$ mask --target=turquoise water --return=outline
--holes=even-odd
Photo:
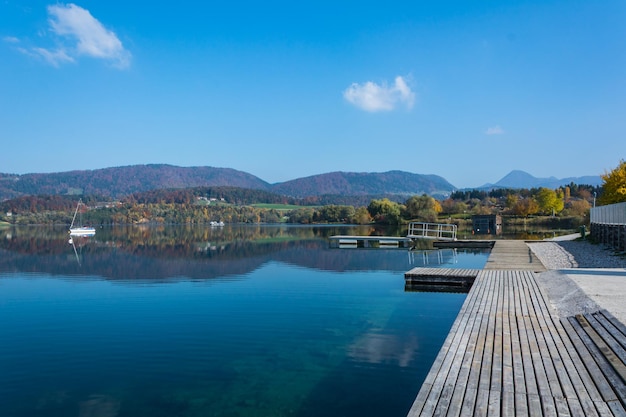
[[[403,273],[420,264],[480,268],[486,260],[487,253],[409,252],[405,250],[330,249],[326,237],[330,234],[355,232],[328,228],[267,228],[99,230],[96,237],[69,245],[63,231],[11,230],[0,245],[0,416],[405,416],[412,403],[465,298],[465,293],[405,293]]]

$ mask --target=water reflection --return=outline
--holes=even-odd
[[[67,231],[38,228],[11,229],[0,238],[0,368],[4,374],[0,389],[0,415],[93,416],[137,415],[164,416],[232,415],[317,416],[322,409],[325,416],[404,416],[407,412],[464,299],[462,294],[408,293],[403,290],[403,274],[423,258],[423,253],[395,249],[345,250],[329,248],[328,235],[382,232],[368,229],[228,226],[221,228],[192,228],[182,227],[99,229],[95,237],[68,242]]]
[[[417,336],[413,333],[407,334],[401,336],[396,334],[386,334],[379,332],[370,332],[365,334],[357,340],[349,347],[348,354],[350,358],[356,361],[366,362],[370,364],[391,364],[402,367],[407,367],[414,358],[418,348]]]
[[[16,228],[6,232],[0,242],[0,272],[15,271],[67,276],[94,276],[112,280],[148,280],[157,281],[178,280],[182,277],[200,280],[245,276],[272,260],[310,269],[340,272],[369,270],[373,269],[404,272],[410,267],[437,264],[456,264],[457,250],[430,251],[384,250],[357,250],[349,256],[341,249],[329,250],[327,237],[338,234],[383,234],[388,232],[371,227],[314,227],[258,226],[199,227],[131,227],[99,229],[96,237],[74,237],[68,245],[67,230],[35,227]]]

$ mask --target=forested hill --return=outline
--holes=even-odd
[[[415,174],[399,171],[392,171],[384,173],[362,173],[336,172],[297,179],[272,185],[251,174],[227,168],[203,167],[180,167],[169,165],[135,165],[122,167],[45,174],[41,173],[19,175],[7,174],[0,174],[0,201],[27,195],[95,195],[112,198],[120,198],[134,194],[153,190],[204,187],[235,187],[254,190],[261,190],[290,197],[301,198],[327,196],[397,195],[402,196],[444,193],[449,193],[456,188],[440,176]]]
[[[180,167],[168,165],[135,165],[130,166],[93,170],[73,171],[56,173],[15,175],[0,174],[0,201],[25,195],[62,195],[73,194],[96,195],[114,198],[118,198],[135,193],[159,189],[187,188],[205,186],[230,186],[250,189],[269,190],[270,184],[248,173],[227,168],[201,167]]]
[[[383,173],[370,173],[336,172],[318,175],[275,184],[271,187],[274,193],[303,198],[311,196],[330,195],[350,195],[354,196],[365,195],[420,195],[425,193],[431,195],[448,194],[455,190],[454,186],[440,176],[416,174],[400,171],[391,171]]]

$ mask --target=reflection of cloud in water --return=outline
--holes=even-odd
[[[117,417],[120,407],[120,402],[111,396],[98,394],[94,394],[89,396],[87,400],[80,403],[80,408],[79,417]]]
[[[388,363],[396,363],[401,367],[407,367],[413,358],[418,347],[417,337],[413,334],[401,338],[397,335],[393,335],[371,332],[364,335],[360,338],[348,348],[348,354],[353,360],[375,364]]]

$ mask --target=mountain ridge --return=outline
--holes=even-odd
[[[513,170],[493,185],[489,183],[477,188],[481,189],[496,188],[512,188],[516,189],[525,188],[529,189],[542,187],[549,188],[555,188],[572,183],[598,186],[602,184],[601,176],[591,176],[569,177],[560,179],[553,176],[545,178],[539,178],[533,176],[527,172],[520,170]]]
[[[183,167],[166,164],[149,164],[145,165],[132,165],[91,170],[79,170],[51,173],[10,174],[0,173],[0,201],[27,195],[53,195],[86,194],[114,198],[150,190],[174,188],[188,188],[204,186],[227,186],[260,190],[297,198],[317,197],[327,195],[361,196],[372,195],[390,195],[403,196],[427,194],[440,197],[444,197],[457,189],[443,177],[431,174],[419,174],[396,170],[384,172],[352,172],[338,171],[314,175],[271,184],[249,173],[229,168],[220,168],[207,166]],[[560,179],[554,178],[537,178],[524,171],[514,170],[494,184],[486,184],[478,188],[535,188],[539,187],[556,188],[570,183],[600,185],[600,176],[573,177]]]

